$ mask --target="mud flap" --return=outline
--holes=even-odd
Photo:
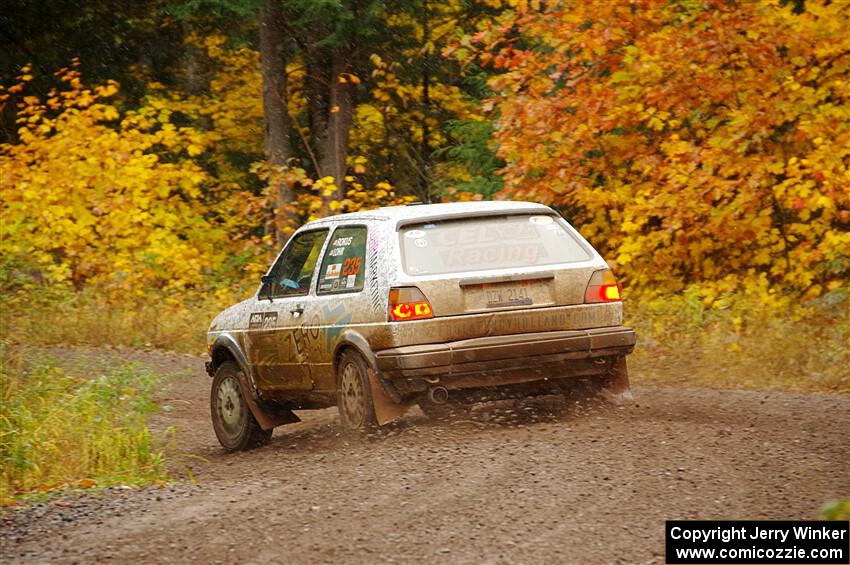
[[[599,391],[599,396],[608,403],[618,406],[633,403],[634,397],[630,389],[628,370],[625,356],[618,356],[610,370],[603,386]]]
[[[374,370],[370,367],[367,372],[371,390],[376,419],[379,426],[396,420],[402,417],[412,405],[412,403],[404,404],[400,404],[396,402],[388,395],[379,381]]]
[[[285,408],[275,408],[265,409],[260,406],[254,398],[249,385],[248,385],[244,371],[239,371],[239,379],[241,393],[255,419],[263,430],[269,430],[284,424],[300,422],[300,418],[290,410]]]

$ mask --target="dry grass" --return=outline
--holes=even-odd
[[[747,389],[768,389],[808,392],[850,392],[850,318],[846,300],[831,304],[826,303],[792,310],[767,307],[743,297],[738,297],[722,309],[707,308],[698,300],[683,295],[659,300],[627,304],[628,320],[638,333],[638,347],[629,360],[633,383],[670,383],[694,386]]]
[[[31,296],[32,300],[19,300],[3,305],[3,312],[0,316],[0,333],[13,343],[38,346],[53,345],[103,345],[154,348],[185,352],[203,352],[205,348],[205,332],[211,320],[224,307],[213,300],[197,301],[192,305],[152,297],[145,299],[107,300],[91,293],[72,295],[64,295],[58,299],[39,300],[37,296]]]
[[[158,376],[136,365],[127,364],[85,376],[72,376],[54,365],[52,360],[29,351],[22,353],[0,345],[0,483],[0,505],[10,503],[19,498],[58,488],[75,487],[84,488],[142,484],[165,480],[165,467],[160,442],[155,441],[146,425],[147,416],[158,408],[150,398],[161,382]]]
[[[722,308],[706,307],[697,297],[687,293],[662,299],[644,300],[630,299],[626,304],[628,322],[638,331],[638,346],[630,361],[634,382],[671,383],[699,386],[797,391],[850,392],[850,314],[846,298],[837,302],[790,308],[764,305],[748,296],[732,296]],[[39,299],[39,293],[30,293],[26,299],[7,304],[0,315],[0,333],[12,343],[32,345],[105,345],[154,348],[197,353],[204,352],[205,332],[211,319],[232,300],[198,300],[193,305],[157,298],[108,301],[93,293]]]

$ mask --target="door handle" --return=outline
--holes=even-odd
[[[290,312],[293,316],[297,317],[304,313],[304,309],[303,305],[297,305],[292,309],[291,308]]]

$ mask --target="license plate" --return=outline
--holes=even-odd
[[[469,311],[538,305],[552,304],[551,281],[545,280],[524,280],[499,283],[472,285],[465,288],[464,293],[465,310]]]
[[[533,305],[533,299],[529,294],[529,290],[528,286],[508,286],[510,287],[484,288],[486,302],[486,306],[489,308],[525,305]]]

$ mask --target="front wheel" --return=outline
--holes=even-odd
[[[211,414],[213,427],[220,444],[229,451],[243,451],[258,447],[268,442],[272,435],[272,430],[263,430],[257,422],[250,410],[243,396],[239,380],[242,370],[234,363],[229,361],[222,364],[217,370],[212,384],[211,395]]]
[[[366,364],[362,357],[349,349],[342,354],[337,370],[337,397],[341,423],[346,430],[360,432],[368,432],[373,430],[377,427],[377,423]]]

